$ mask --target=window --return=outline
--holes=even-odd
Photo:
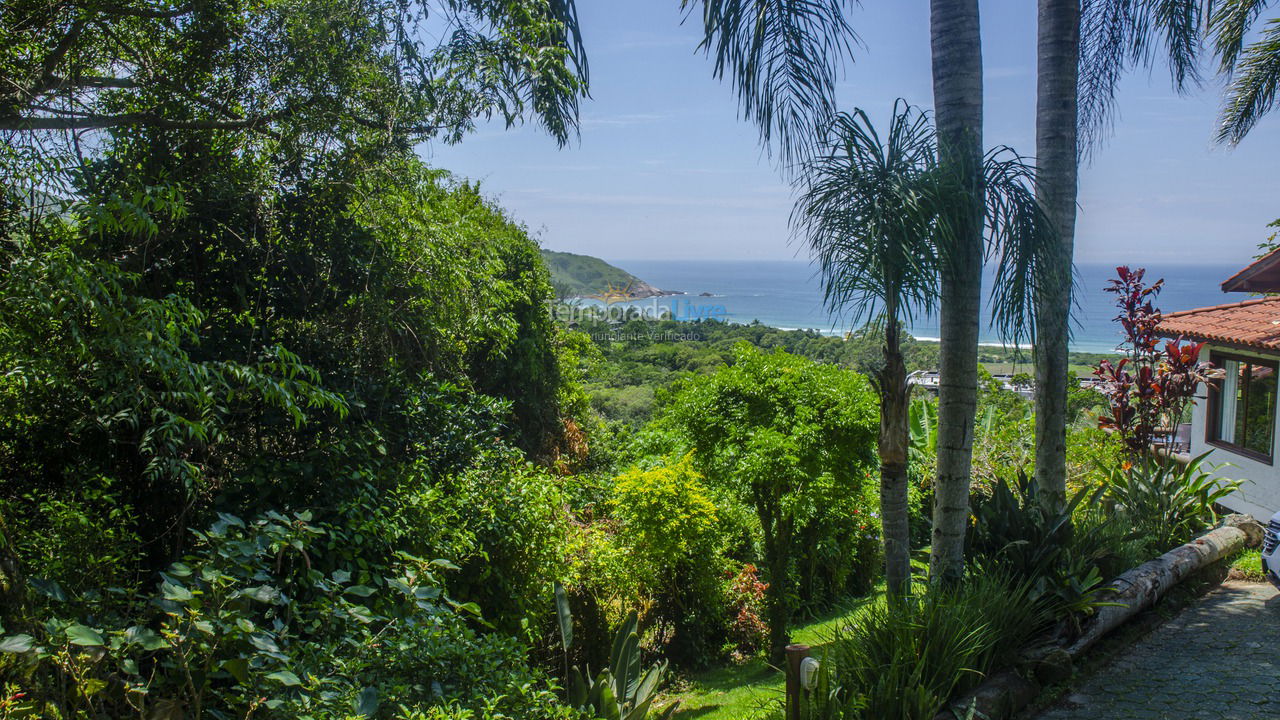
[[[1209,423],[1207,440],[1241,454],[1271,463],[1277,396],[1277,363],[1255,359],[1214,354],[1212,361],[1222,372],[1222,377],[1210,391]]]

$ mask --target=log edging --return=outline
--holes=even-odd
[[[1230,515],[1215,529],[1158,557],[1121,574],[1111,582],[1111,590],[1101,600],[1115,604],[1102,607],[1086,622],[1081,637],[1067,645],[1053,644],[1025,650],[1019,668],[996,672],[972,691],[951,703],[935,716],[934,720],[954,720],[966,717],[970,707],[976,708],[975,717],[991,720],[1008,720],[1036,699],[1045,686],[1071,676],[1073,663],[1101,639],[1140,612],[1152,606],[1171,589],[1194,573],[1227,557],[1243,547],[1255,547],[1261,543],[1263,527],[1249,515]]]

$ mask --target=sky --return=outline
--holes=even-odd
[[[807,258],[787,228],[792,196],[771,158],[761,152],[755,127],[741,119],[731,86],[713,78],[711,61],[697,51],[700,17],[683,21],[678,0],[578,0],[580,21],[590,65],[590,97],[582,102],[580,136],[562,148],[533,122],[508,129],[501,123],[486,123],[457,145],[429,144],[419,149],[428,162],[474,181],[550,249],[594,255],[610,260],[774,260]],[[1280,216],[1276,188],[1280,141],[1280,111],[1262,121],[1236,149],[1214,144],[1213,135],[1222,95],[1216,80],[1181,96],[1173,90],[1165,66],[1127,76],[1120,90],[1114,132],[1081,172],[1076,263],[1246,264],[1270,232],[1265,225]],[[862,40],[838,87],[840,109],[864,108],[879,124],[885,122],[896,98],[932,108],[927,0],[864,0],[849,18]],[[1034,154],[1035,64],[1035,3],[1030,0],[981,1],[985,82],[985,144],[1010,146],[1029,156]]]

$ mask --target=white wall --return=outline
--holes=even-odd
[[[1245,480],[1238,491],[1221,502],[1233,511],[1251,514],[1265,524],[1275,512],[1280,511],[1280,467],[1234,453],[1228,449],[1211,445],[1206,442],[1207,416],[1207,391],[1202,384],[1192,411],[1192,428],[1190,452],[1193,457],[1212,450],[1205,462],[1212,465],[1228,463],[1232,466],[1221,465],[1216,471],[1217,476],[1234,480]],[[1207,360],[1211,351],[1215,349],[1239,356],[1276,360],[1276,356],[1206,345],[1200,357]],[[1273,434],[1272,462],[1280,461],[1280,426]]]

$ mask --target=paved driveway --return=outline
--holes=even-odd
[[[1260,720],[1264,718],[1280,718],[1280,597],[1270,585],[1228,581],[1102,667],[1057,706],[1040,715],[1038,720]]]

